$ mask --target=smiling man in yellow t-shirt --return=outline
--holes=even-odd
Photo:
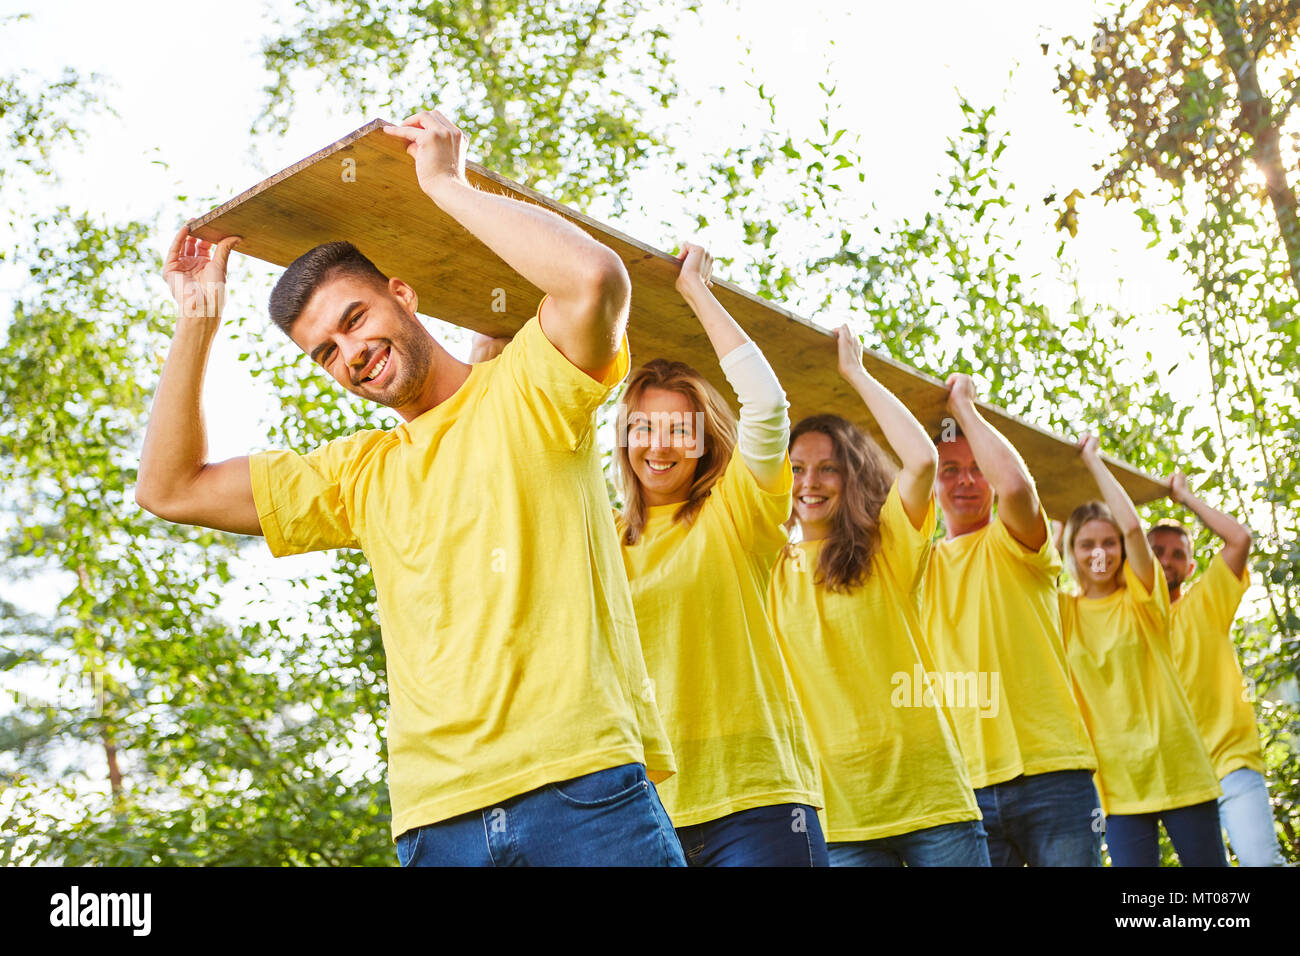
[[[950,421],[935,440],[939,454],[936,496],[945,518],[946,536],[931,552],[922,603],[925,639],[942,680],[988,690],[947,704],[980,807],[992,865],[1099,866],[1103,820],[1091,774],[1097,765],[1071,685],[1062,638],[1055,583],[1061,564],[1032,478],[1019,454],[979,413],[970,376],[956,374],[948,378]]]
[[[1219,799],[1219,815],[1233,852],[1242,866],[1284,866],[1278,842],[1268,792],[1251,691],[1242,674],[1231,637],[1232,620],[1249,585],[1247,562],[1251,545],[1250,530],[1230,516],[1213,508],[1191,491],[1184,475],[1177,471],[1170,482],[1170,497],[1196,514],[1225,544],[1194,584],[1184,593],[1184,586],[1196,569],[1190,531],[1176,521],[1162,520],[1146,534],[1167,581],[1172,608],[1170,641],[1177,672],[1224,794]]]
[[[232,238],[213,246],[179,232],[164,272],[183,308],[155,398],[140,465],[137,501],[168,520],[263,536],[276,556],[330,548],[363,548],[374,572],[390,693],[388,740],[392,829],[402,865],[686,865],[678,841],[652,783],[675,770],[666,734],[652,699],[594,436],[594,412],[630,366],[625,333],[630,281],[615,253],[543,208],[474,189],[464,178],[464,137],[441,113],[421,113],[385,131],[407,141],[421,187],[432,201],[548,296],[499,357],[471,367],[448,354],[419,323],[414,289],[384,275],[348,242],[320,245],[290,264],[270,297],[271,319],[347,391],[394,409],[404,422],[394,430],[363,430],[305,454],[269,452],[218,463],[207,463],[200,398],[206,356],[220,322],[220,298],[189,295],[193,283],[223,283]]]

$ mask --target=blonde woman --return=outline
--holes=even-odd
[[[1183,866],[1227,866],[1216,801],[1222,793],[1171,658],[1169,592],[1160,566],[1155,560],[1139,517],[1127,494],[1101,461],[1096,437],[1088,435],[1080,442],[1081,454],[1105,498],[1075,508],[1064,528],[1064,551],[1067,567],[1077,584],[1077,593],[1061,595],[1062,630],[1076,695],[1098,759],[1097,783],[1105,815],[1106,842],[1113,866],[1155,866],[1159,865],[1158,826],[1162,821]]]
[[[690,865],[827,865],[825,841],[815,812],[822,802],[804,721],[765,607],[770,571],[787,539],[783,526],[790,513],[791,475],[787,449],[789,427],[785,395],[764,357],[709,290],[712,259],[702,247],[686,244],[676,287],[699,319],[741,404],[739,426],[718,391],[690,366],[658,358],[633,373],[620,402],[618,463],[625,508],[619,520],[623,554],[651,687],[677,757],[678,774],[659,789]]]

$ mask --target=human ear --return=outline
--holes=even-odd
[[[414,289],[403,280],[393,277],[388,281],[388,290],[405,308],[413,317],[418,311],[418,297]]]

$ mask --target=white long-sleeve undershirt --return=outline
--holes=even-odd
[[[721,359],[720,365],[740,404],[737,449],[760,486],[772,485],[780,477],[788,448],[790,425],[786,395],[766,358],[752,340],[733,350]]]

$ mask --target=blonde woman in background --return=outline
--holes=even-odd
[[[1105,498],[1075,508],[1064,528],[1064,550],[1067,567],[1077,583],[1077,593],[1060,595],[1062,629],[1076,695],[1098,759],[1097,782],[1105,815],[1106,841],[1113,866],[1155,866],[1159,865],[1158,824],[1162,821],[1183,866],[1227,866],[1216,801],[1222,793],[1171,658],[1169,593],[1163,574],[1148,544],[1143,525],[1128,495],[1102,462],[1096,437],[1088,435],[1080,443],[1081,455]]]

